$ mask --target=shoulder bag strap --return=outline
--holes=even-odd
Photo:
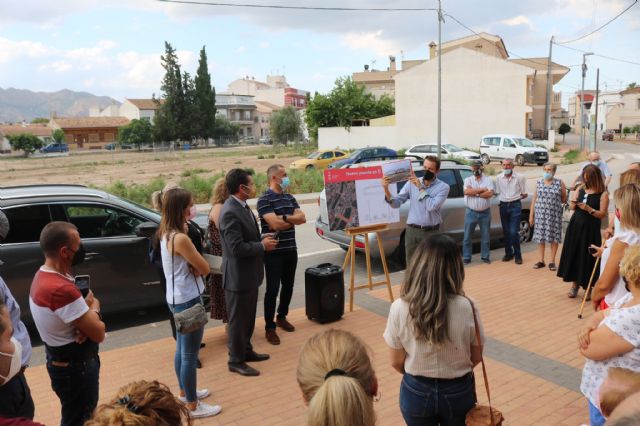
[[[172,271],[172,290],[173,304],[175,307],[175,280],[174,265],[174,261],[175,249],[174,251],[175,243],[175,234],[176,236],[175,232],[171,238],[171,251]]]
[[[495,424],[491,402],[490,390],[488,381],[488,377],[484,360],[484,358],[482,355],[481,360],[485,389],[487,394],[489,407],[490,411],[491,425],[494,426]],[[477,319],[476,310],[474,305],[472,301],[467,298],[472,308],[473,315],[474,321],[476,338],[479,345],[482,342],[479,329],[479,325]]]

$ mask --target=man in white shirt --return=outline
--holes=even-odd
[[[522,257],[520,247],[519,225],[521,220],[522,212],[521,200],[527,197],[526,188],[526,181],[525,177],[513,171],[514,164],[512,159],[505,159],[502,163],[503,172],[497,176],[495,183],[496,192],[499,196],[500,204],[500,214],[503,231],[505,247],[505,255],[502,259],[505,263],[514,259],[516,264],[522,264]]]
[[[576,187],[582,181],[582,177],[583,171],[585,167],[591,164],[597,166],[600,170],[602,174],[602,178],[604,179],[605,187],[608,187],[612,177],[612,174],[606,162],[602,161],[599,151],[591,151],[588,156],[588,161],[584,163],[581,168],[578,172],[573,182],[572,187]]]
[[[490,236],[491,216],[490,205],[491,199],[494,195],[493,184],[491,180],[488,176],[483,175],[483,163],[480,161],[476,161],[472,164],[473,176],[467,177],[464,181],[464,195],[466,207],[464,232],[463,247],[463,261],[465,265],[471,262],[472,252],[472,237],[477,225],[480,227],[481,239],[481,258],[484,263],[490,264]]]

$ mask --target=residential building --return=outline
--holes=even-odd
[[[400,72],[409,69],[414,66],[424,63],[427,60],[402,60],[402,70],[397,70],[396,59],[394,56],[389,56],[389,67],[385,70],[370,69],[369,65],[364,65],[364,71],[358,72],[352,74],[352,80],[357,83],[364,85],[367,92],[372,94],[377,99],[384,95],[395,97],[395,82],[393,77]]]
[[[7,136],[26,133],[31,134],[37,137],[45,144],[53,142],[52,129],[49,125],[43,123],[33,124],[21,123],[23,124],[0,125],[0,133],[4,134],[5,140]],[[5,144],[3,149],[2,138],[0,138],[0,152],[7,149]]]
[[[226,117],[231,122],[241,127],[238,136],[241,138],[252,137],[256,137],[254,130],[254,125],[257,124],[256,119],[256,104],[253,96],[247,95],[223,94],[216,94],[216,101],[217,115]]]
[[[611,114],[613,109],[615,109],[621,102],[621,96],[619,91],[601,91],[598,96],[597,115],[597,130],[600,132],[611,129],[618,129],[618,123],[611,123],[614,127],[609,127],[608,119],[613,117]]]
[[[591,107],[595,100],[596,90],[585,90],[576,92],[574,96],[570,97],[568,103],[568,112],[569,124],[572,128],[572,133],[580,134],[580,130],[583,122],[584,124],[584,128],[589,128],[590,119],[592,112]],[[581,110],[581,100],[584,99],[584,107],[583,111],[584,115],[583,117],[580,116]],[[595,107],[593,110],[593,114],[595,114]]]
[[[617,129],[621,131],[626,127],[633,127],[640,124],[640,87],[637,87],[624,90],[619,93],[620,99],[618,103],[612,107],[607,116],[607,128],[612,129]]]
[[[256,124],[254,128],[254,132],[255,136],[259,138],[263,138],[270,137],[270,122],[272,113],[281,109],[279,106],[272,104],[268,102],[260,101],[256,101],[256,113],[255,120]]]
[[[0,129],[0,154],[3,154],[10,153],[12,149],[9,141],[4,133]]]
[[[141,119],[146,118],[153,122],[156,112],[164,100],[146,99],[126,99],[119,108],[119,116],[126,117],[131,120],[136,119]]]
[[[255,77],[239,79],[235,80],[229,84],[227,92],[231,94],[247,95],[254,96],[255,100],[265,102],[281,107],[291,106],[299,110],[306,108],[309,92],[291,87],[288,83],[284,75],[267,75],[267,82],[255,81]]]
[[[130,121],[127,117],[79,117],[61,118],[55,117],[50,120],[49,125],[52,129],[62,129],[65,135],[65,140],[71,149],[79,148],[98,149],[104,148],[106,144],[117,141],[118,133],[118,129],[123,126],[127,125]]]

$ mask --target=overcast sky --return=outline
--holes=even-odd
[[[285,74],[292,87],[321,92],[329,91],[335,79],[362,70],[365,63],[386,70],[389,54],[401,59],[425,59],[428,55],[428,42],[437,39],[437,16],[435,11],[405,12],[345,12],[239,8],[170,4],[149,0],[66,0],[60,1],[30,0],[0,0],[0,86],[43,91],[56,91],[64,88],[111,96],[117,99],[147,97],[159,92],[159,83],[163,75],[160,59],[166,39],[178,50],[183,69],[194,75],[200,47],[206,46],[212,80],[218,91],[224,91],[231,80],[248,75],[263,81],[268,73]],[[477,32],[484,31],[501,36],[512,56],[536,57],[547,56],[550,36],[555,35],[557,41],[571,40],[596,28],[631,4],[634,0],[530,0],[526,1],[490,0],[482,2],[443,0],[443,10]],[[640,3],[595,35],[567,46],[633,62],[640,63]],[[640,66],[593,56],[588,59],[587,88],[595,87],[595,68],[600,67],[601,88],[618,89],[633,81],[640,83]],[[249,4],[361,7],[437,7],[436,0],[242,0]],[[564,100],[580,86],[580,67],[582,53],[554,45],[553,61],[571,67],[571,71],[555,88],[563,92]],[[472,34],[447,17],[442,31],[444,41]]]

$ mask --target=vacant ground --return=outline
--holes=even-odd
[[[146,183],[157,177],[163,177],[167,180],[174,178],[179,179],[185,171],[194,170],[201,176],[205,177],[237,167],[252,168],[259,172],[265,172],[270,165],[278,162],[286,166],[303,155],[302,149],[297,152],[292,148],[282,149],[277,153],[273,147],[265,147],[243,146],[245,147],[213,148],[188,151],[160,152],[139,152],[135,151],[113,152],[101,151],[81,153],[72,153],[68,156],[58,157],[0,157],[0,186],[27,184],[60,183],[93,185],[101,187],[120,181],[126,183]],[[276,158],[267,158],[271,154]],[[264,159],[257,158],[264,155]]]

